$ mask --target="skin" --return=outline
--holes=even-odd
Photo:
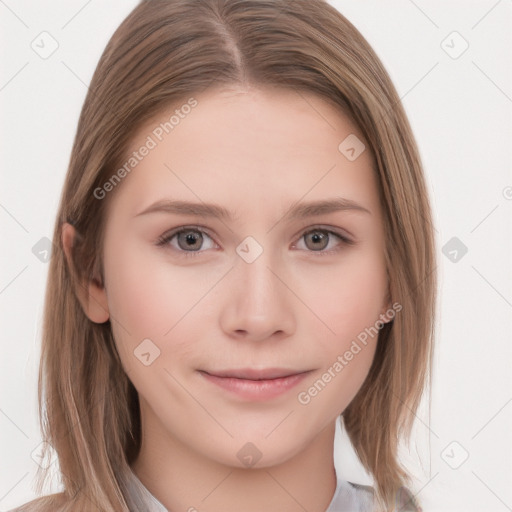
[[[146,487],[170,510],[226,511],[326,511],[336,487],[333,453],[335,421],[351,401],[366,378],[376,349],[376,336],[305,406],[296,397],[319,379],[365,328],[370,327],[390,308],[384,253],[383,221],[370,151],[366,150],[354,161],[349,161],[337,147],[351,133],[365,139],[341,111],[313,94],[249,87],[245,89],[214,89],[195,97],[199,104],[138,164],[109,197],[104,251],[105,284],[87,283],[89,296],[80,298],[90,321],[101,323],[110,319],[122,364],[139,393],[143,430],[142,451],[132,468]],[[282,395],[265,401],[244,400],[207,381],[197,370],[282,367],[311,371],[300,384]],[[233,221],[165,213],[136,215],[162,198],[219,204],[235,212]],[[339,197],[350,199],[369,209],[369,213],[352,210],[333,212],[303,219],[282,220],[286,210],[295,203]],[[196,233],[198,251],[187,250],[186,241],[177,238],[158,248],[157,240],[173,228],[201,225],[206,234]],[[248,236],[252,236],[264,250],[251,264],[243,260],[235,249]],[[134,135],[132,151],[141,146],[156,125],[169,119],[174,107],[145,125]],[[311,228],[333,229],[355,241],[350,246],[329,233],[329,244],[302,235]],[[147,367],[133,353],[147,337],[161,352]],[[262,455],[256,464],[248,466],[236,454],[250,441]],[[74,234],[72,225],[64,225],[62,238],[68,256]]]

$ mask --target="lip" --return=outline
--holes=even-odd
[[[247,368],[243,369],[238,369],[208,372],[203,370],[198,370],[203,377],[210,382],[246,400],[259,401],[269,400],[283,394],[293,388],[307,376],[312,370],[301,371],[279,368],[270,368],[261,370]]]

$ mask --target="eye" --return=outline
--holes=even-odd
[[[157,246],[162,246],[169,245],[174,248],[177,252],[185,253],[186,256],[195,256],[201,252],[199,249],[203,248],[204,239],[205,237],[213,242],[210,236],[203,230],[197,227],[188,227],[186,228],[182,228],[163,235],[157,241]],[[208,249],[213,248],[213,246],[207,247],[205,248]]]
[[[319,256],[333,253],[341,250],[344,245],[352,245],[354,242],[340,233],[327,229],[317,228],[313,228],[302,235],[300,239],[301,241],[304,239],[306,247],[311,252],[318,253]],[[333,250],[332,244],[337,238],[338,244]],[[329,250],[323,250],[330,246]]]
[[[202,251],[199,249],[213,249],[216,245],[212,238],[199,226],[190,226],[177,229],[163,235],[156,242],[156,246],[169,246],[176,252],[188,257],[193,257],[198,256]],[[305,239],[306,251],[314,253],[319,256],[331,254],[340,251],[345,245],[353,245],[354,241],[342,234],[329,229],[321,228],[317,227],[309,230],[302,234],[298,242],[294,247],[298,246],[301,240]],[[211,243],[204,247],[205,236]],[[338,239],[338,244],[332,249],[332,245]]]

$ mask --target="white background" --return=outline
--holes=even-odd
[[[331,2],[363,33],[388,69],[404,105],[419,145],[434,209],[439,250],[440,294],[436,359],[431,409],[424,405],[418,417],[410,450],[404,450],[404,459],[416,477],[414,489],[423,503],[425,511],[504,512],[512,509],[512,451],[511,320],[512,316],[511,255],[512,182],[511,165],[512,122],[511,37],[512,3],[508,0],[455,1],[395,0],[389,2],[344,0]],[[36,382],[40,344],[42,308],[47,266],[32,253],[32,247],[43,237],[51,238],[56,211],[80,111],[95,66],[112,33],[137,2],[122,0],[106,2],[80,0],[35,2],[0,0],[1,56],[0,92],[2,139],[0,202],[1,244],[0,302],[2,343],[0,383],[0,510],[7,510],[35,497],[32,481],[37,467],[30,454],[40,442],[36,406]],[[340,430],[336,439],[336,464],[343,477],[352,481],[371,482],[357,464]],[[56,52],[47,59],[40,58],[30,46],[42,31],[48,31],[60,44]],[[468,253],[454,263],[440,251],[453,236],[467,245]],[[452,31],[457,31],[470,45],[456,60],[442,49],[448,44],[455,52],[462,46]],[[452,468],[469,456],[457,469]]]

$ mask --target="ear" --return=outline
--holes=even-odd
[[[394,318],[394,310],[392,307],[392,303],[390,295],[389,290],[384,301],[380,317],[383,322],[388,323]],[[387,313],[391,310],[393,312],[393,316],[390,318]]]
[[[107,297],[105,287],[95,280],[84,278],[80,283],[79,289],[75,291],[86,315],[92,322],[100,324],[106,322],[109,318],[109,311]],[[62,226],[61,231],[62,243],[67,261],[69,266],[73,268],[74,264],[72,258],[72,249],[76,234],[75,227],[65,221]]]

